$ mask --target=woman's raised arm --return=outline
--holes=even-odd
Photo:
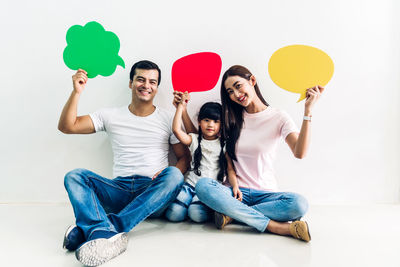
[[[317,86],[307,89],[305,105],[305,109],[303,122],[301,128],[300,133],[291,133],[287,136],[285,141],[289,146],[293,153],[295,157],[300,159],[305,157],[308,150],[309,145],[311,136],[311,124],[312,110],[314,105],[320,97],[324,89],[323,87],[317,85]]]

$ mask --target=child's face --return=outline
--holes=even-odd
[[[220,130],[221,123],[220,120],[214,120],[206,118],[203,118],[199,123],[199,127],[200,127],[204,138],[209,140],[218,138],[218,137]]]

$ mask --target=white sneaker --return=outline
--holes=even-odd
[[[106,262],[119,255],[125,251],[127,247],[128,241],[127,233],[119,233],[109,238],[100,238],[88,241],[78,248],[75,253],[76,258],[83,264],[87,266],[97,266],[102,264]]]

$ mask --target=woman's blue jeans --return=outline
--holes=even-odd
[[[76,169],[66,174],[64,182],[67,191],[75,214],[77,226],[82,230],[87,240],[94,231],[125,232],[129,232],[132,228],[152,214],[165,209],[175,198],[179,192],[183,184],[183,176],[179,169],[175,167],[167,167],[153,180],[149,177],[135,175],[127,177],[118,177],[114,179],[108,179],[100,176],[86,169]]]
[[[296,193],[284,192],[274,192],[264,191],[246,188],[239,188],[243,194],[243,200],[242,202],[234,198],[232,188],[225,186],[214,180],[209,178],[202,178],[197,183],[195,189],[197,195],[201,201],[209,207],[216,211],[226,215],[238,221],[253,227],[261,232],[265,231],[271,219],[275,221],[284,222],[300,219],[306,212],[308,208],[308,202],[304,197]]]
[[[173,203],[168,206],[165,212],[165,215],[168,220],[175,222],[179,222],[185,220],[188,216],[193,222],[201,223],[209,220],[212,214],[212,210],[202,203],[195,194],[195,188],[189,184],[185,183],[182,188],[178,195]]]

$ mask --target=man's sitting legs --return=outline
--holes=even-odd
[[[166,207],[170,202],[174,200],[181,188],[183,183],[183,174],[175,167],[168,167],[162,171],[156,179],[152,180],[148,177],[139,176],[121,177],[111,180],[100,176],[90,171],[83,169],[77,169],[70,172],[65,176],[65,186],[74,210],[77,225],[82,231],[86,243],[82,244],[76,252],[77,259],[84,264],[89,266],[93,264],[97,265],[103,263],[125,251],[127,244],[127,238],[126,234],[119,234],[128,232],[136,225],[153,213]]]
[[[135,193],[134,199],[122,210],[116,214],[112,213],[108,215],[109,219],[111,220],[118,232],[128,232],[139,223],[154,213],[156,213],[160,210],[163,209],[175,199],[183,184],[183,176],[178,168],[172,166],[165,168],[155,179],[147,178],[151,180],[146,188],[141,187],[139,188],[135,188],[135,184],[137,180],[135,177],[133,182]],[[143,177],[137,177],[139,179],[143,179]]]

